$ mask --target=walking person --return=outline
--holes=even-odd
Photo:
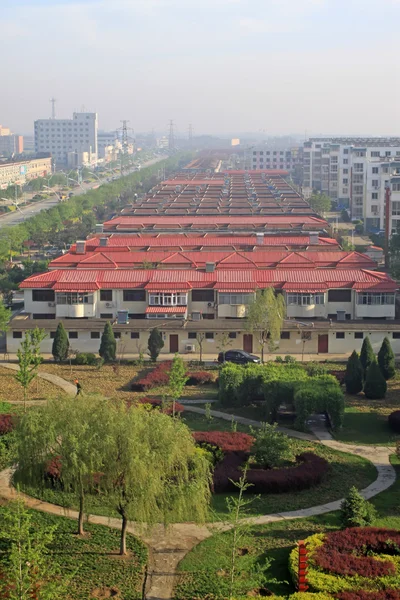
[[[76,396],[82,395],[81,394],[82,390],[82,386],[77,378],[74,382],[76,386],[77,390]]]

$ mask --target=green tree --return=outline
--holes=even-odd
[[[367,372],[364,386],[364,390],[365,396],[369,399],[384,399],[387,389],[387,385],[386,381],[375,358],[374,360],[368,368]]]
[[[181,357],[177,354],[175,354],[169,373],[168,394],[172,399],[172,413],[175,418],[175,409],[176,403],[181,396],[188,378],[187,372],[183,361]]]
[[[56,362],[62,362],[66,360],[68,355],[69,341],[67,333],[62,322],[60,322],[57,327],[56,333],[53,341],[52,350],[52,354]]]
[[[266,344],[271,352],[275,350],[279,342],[285,313],[285,303],[283,295],[275,292],[272,287],[264,290],[258,290],[254,300],[248,307],[247,313],[246,328],[250,331],[258,336],[258,340],[261,350],[261,357],[263,363],[264,361],[264,351]]]
[[[363,341],[363,342],[360,354],[360,360],[363,370],[364,375],[364,379],[366,378],[366,374],[369,367],[375,359],[375,356],[371,344],[370,340],[368,336],[366,336]]]
[[[31,383],[37,376],[38,372],[38,368],[41,363],[40,347],[40,343],[45,337],[45,332],[35,327],[35,330],[26,332],[25,336],[17,351],[18,365],[18,370],[15,376],[16,380],[20,383],[23,388],[24,394],[24,413],[26,410],[26,402],[28,389]]]
[[[109,321],[105,325],[100,344],[99,355],[107,362],[111,362],[115,360],[116,354],[116,342],[111,324]]]
[[[148,339],[148,349],[150,357],[152,362],[156,362],[161,350],[164,346],[164,342],[162,336],[160,332],[157,328],[152,329]]]
[[[0,578],[0,596],[9,600],[31,600],[35,598],[42,600],[57,600],[65,595],[67,589],[67,580],[61,577],[60,571],[55,567],[55,563],[50,558],[48,550],[53,540],[56,528],[38,529],[32,521],[32,513],[26,509],[22,500],[18,499],[7,504],[2,510],[2,524],[0,535],[5,556],[5,567]]]
[[[386,380],[393,378],[395,375],[395,356],[389,340],[386,336],[383,341],[380,349],[378,353],[378,363],[382,373]]]
[[[331,209],[331,199],[326,194],[322,193],[314,193],[308,200],[310,205],[316,213],[322,215],[327,212]]]
[[[223,362],[225,362],[225,353],[228,347],[232,346],[233,339],[230,338],[228,332],[224,332],[220,334],[218,334],[218,343],[219,341],[217,348],[221,353],[222,351],[223,358]]]
[[[351,487],[347,496],[341,503],[340,516],[341,523],[343,528],[352,527],[362,527],[371,525],[376,517],[376,511],[373,505],[363,498],[355,487]]]
[[[34,411],[30,411],[24,416],[16,430],[18,462],[19,466],[18,477],[26,483],[40,484],[43,477],[43,463],[52,457],[58,457],[61,464],[60,480],[64,490],[73,492],[79,501],[78,534],[84,534],[83,525],[86,493],[93,488],[95,475],[101,472],[104,461],[104,454],[107,450],[107,425],[104,421],[107,414],[107,400],[94,396],[87,395],[85,401],[66,399],[49,400],[47,404]]]
[[[362,391],[363,387],[363,370],[358,353],[354,350],[348,359],[346,368],[345,379],[346,391],[350,394],[357,394]]]
[[[294,456],[292,443],[288,436],[278,431],[277,424],[262,423],[260,428],[256,430],[252,430],[252,435],[256,438],[252,447],[252,454],[254,455],[256,462],[266,468],[273,468],[282,464],[283,462],[293,460]]]
[[[127,408],[124,403],[111,406],[106,434],[112,442],[108,447],[102,472],[104,476],[102,481],[110,498],[122,520],[120,554],[126,554],[126,532],[129,519],[146,524],[167,523],[174,519],[180,522],[188,520],[202,521],[206,519],[210,497],[210,483],[209,462],[203,452],[196,448],[191,432],[182,422],[174,420],[158,411],[147,411],[140,408]]]
[[[2,301],[0,301],[0,332],[4,332],[8,330],[8,323],[11,317],[11,310],[7,309]]]
[[[196,335],[196,343],[198,344],[199,348],[199,360],[200,364],[203,364],[203,346],[206,339],[206,335],[202,332],[198,332]]]

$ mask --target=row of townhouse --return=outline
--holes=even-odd
[[[400,191],[400,138],[346,138],[335,139],[315,139],[305,142],[303,162],[304,169],[303,192],[307,197],[315,190],[325,193],[342,205],[349,208],[352,218],[363,220],[367,231],[385,229],[385,196],[387,187],[393,195],[389,213],[389,231],[393,232],[397,231],[398,221],[396,217],[400,216],[400,199],[396,193]]]
[[[2,190],[13,184],[19,185],[23,185],[30,180],[40,177],[45,177],[51,174],[52,170],[52,160],[50,155],[43,155],[21,161],[15,161],[9,160],[0,162],[0,186]]]

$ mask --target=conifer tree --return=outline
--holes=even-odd
[[[53,341],[52,350],[53,357],[56,362],[62,362],[66,360],[68,355],[69,341],[67,333],[62,322],[60,322],[57,327],[56,333]]]
[[[116,342],[112,328],[112,327],[109,321],[105,325],[101,340],[99,355],[103,358],[105,362],[111,362],[115,360],[116,354]]]
[[[343,527],[362,527],[371,525],[371,524],[376,516],[376,512],[374,506],[362,497],[356,488],[352,486],[346,498],[342,501],[341,506],[340,519]]]
[[[358,353],[354,350],[350,357],[348,358],[345,376],[346,391],[350,394],[358,394],[363,388],[363,370]]]
[[[365,380],[368,368],[375,359],[375,356],[371,344],[369,337],[368,336],[364,338],[360,354],[360,359],[363,370],[364,376],[364,380]]]
[[[367,370],[367,372],[364,386],[364,390],[365,396],[369,399],[383,399],[386,393],[387,387],[386,381],[375,358]]]
[[[382,373],[386,380],[393,378],[395,374],[395,356],[389,340],[386,336],[383,341],[380,349],[378,353],[378,363]]]
[[[160,332],[156,327],[151,332],[148,341],[148,348],[150,357],[152,362],[156,362],[158,356],[161,350],[164,346],[164,342],[162,336]]]

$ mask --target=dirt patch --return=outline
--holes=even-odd
[[[116,588],[103,587],[101,588],[95,588],[91,593],[91,597],[94,598],[100,599],[113,598],[119,598],[119,590]]]

